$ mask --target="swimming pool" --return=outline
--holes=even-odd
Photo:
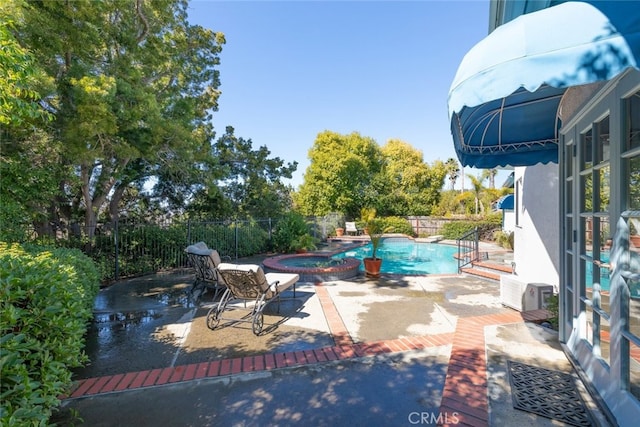
[[[436,243],[427,243],[417,242],[411,239],[391,237],[383,239],[376,256],[383,259],[381,273],[416,275],[421,274],[438,274],[457,273],[458,264],[454,256],[457,251],[456,246]],[[365,245],[334,254],[333,258],[353,257],[360,260],[371,255],[372,247],[370,243]],[[364,266],[361,262],[359,271],[364,271]]]
[[[586,269],[585,276],[585,280],[588,288],[592,288],[591,284],[595,282],[600,284],[600,291],[609,293],[610,289],[610,280],[611,270],[605,266],[600,269],[600,276],[598,280],[594,280],[593,275],[593,264],[590,262],[586,262],[585,265]],[[640,281],[634,280],[629,280],[628,283],[631,298],[640,298]],[[609,251],[602,251],[600,254],[600,260],[607,265],[609,262]],[[638,254],[634,252],[631,252],[632,265],[636,265],[640,264],[640,258]],[[588,256],[592,256],[592,252],[588,252]]]

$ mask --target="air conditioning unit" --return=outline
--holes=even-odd
[[[502,275],[500,279],[500,300],[503,305],[510,307],[519,311],[527,311],[546,308],[549,297],[553,295],[553,286],[542,283],[527,283],[521,280],[518,276],[510,275]]]

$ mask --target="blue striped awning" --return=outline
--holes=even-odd
[[[640,4],[636,1],[600,2],[567,2],[519,17],[499,27],[476,45],[463,58],[450,89],[448,103],[452,134],[456,152],[463,166],[490,168],[501,166],[525,166],[540,163],[557,162],[558,132],[561,126],[558,111],[563,94],[569,87],[612,79],[630,67],[640,68]]]

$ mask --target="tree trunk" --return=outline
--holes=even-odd
[[[126,185],[121,184],[116,187],[114,192],[109,203],[109,215],[111,221],[117,221],[119,218],[119,205],[122,198],[127,187]]]

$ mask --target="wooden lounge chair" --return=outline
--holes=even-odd
[[[185,250],[188,259],[195,271],[195,279],[190,292],[196,298],[203,294],[209,289],[214,290],[214,301],[217,296],[225,287],[224,281],[218,273],[217,268],[222,261],[221,257],[217,250],[208,248],[204,242],[199,242],[189,246]],[[201,291],[196,296],[195,291]],[[231,260],[230,256],[224,258],[226,259]]]
[[[295,299],[295,285],[299,278],[299,274],[275,273],[265,273],[259,265],[251,264],[238,264],[220,263],[217,270],[227,286],[219,302],[212,307],[207,314],[206,321],[208,327],[213,330],[217,328],[221,320],[228,320],[234,322],[251,322],[254,335],[261,335],[264,323],[263,309],[274,300],[278,302],[278,314],[281,293],[293,286],[293,295]],[[249,314],[241,319],[235,318],[224,318],[223,313],[227,310],[240,309],[247,309]],[[230,306],[230,303],[239,301],[245,304]],[[253,303],[247,307],[248,302]]]

